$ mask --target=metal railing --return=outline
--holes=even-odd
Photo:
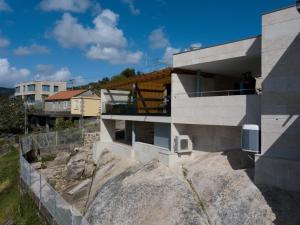
[[[43,178],[41,174],[32,167],[25,158],[21,154],[20,159],[20,175],[23,182],[39,201],[38,204],[40,210],[42,207],[46,208],[58,225],[89,225],[88,221],[71,205],[67,201],[63,199],[59,193],[55,191],[49,183]]]
[[[257,94],[257,90],[255,89],[237,89],[233,90],[224,90],[212,91],[198,92],[194,92],[178,93],[174,95],[174,97],[179,96],[197,97],[204,97],[219,96],[223,96],[240,95],[253,95]]]

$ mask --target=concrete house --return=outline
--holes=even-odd
[[[164,164],[171,165],[183,158],[187,158],[192,155],[194,151],[214,152],[241,149],[241,141],[242,129],[243,125],[257,125],[260,130],[260,149],[255,155],[255,182],[259,184],[267,184],[290,190],[300,191],[300,124],[299,120],[300,104],[300,15],[295,6],[263,14],[262,19],[262,35],[250,38],[200,49],[195,49],[173,55],[173,67],[123,81],[115,82],[104,85],[101,94],[102,106],[101,131],[101,143],[97,144],[98,149],[108,147],[118,153],[145,162],[158,157]]]
[[[26,82],[15,85],[15,97],[19,96],[27,102],[30,103],[42,102],[43,101],[50,96],[58,92],[67,90],[66,89],[67,84],[66,82],[46,81],[34,81],[30,82]]]

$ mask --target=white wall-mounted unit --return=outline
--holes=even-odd
[[[242,151],[244,151],[258,153],[260,152],[260,130],[258,125],[254,124],[246,124],[242,126],[241,145]]]
[[[188,135],[179,135],[175,137],[175,151],[178,153],[188,153],[192,152],[193,146],[192,148],[192,143]]]

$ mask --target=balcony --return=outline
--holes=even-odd
[[[256,94],[255,90],[246,89],[242,90],[228,90],[205,92],[177,93],[173,95],[172,104],[172,119],[174,123],[208,125],[238,126],[240,126],[245,123],[250,123],[259,124],[260,120],[260,95]]]
[[[171,108],[170,97],[167,97],[163,99],[152,98],[154,99],[146,98],[148,99],[135,99],[133,103],[125,101],[123,102],[120,101],[116,102],[112,101],[104,103],[102,106],[102,115],[131,115],[152,116],[170,116],[171,114]]]

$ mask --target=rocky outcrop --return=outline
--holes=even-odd
[[[254,225],[258,224],[263,225],[272,224],[277,225],[282,224],[287,225],[300,224],[300,216],[299,212],[300,198],[300,193],[294,193],[273,188],[253,184],[253,178],[254,168],[248,168],[251,164],[251,160],[247,160],[250,156],[239,151],[224,153],[200,153],[194,160],[183,165],[184,172],[187,180],[190,184],[192,188],[198,196],[203,205],[212,224],[219,225],[227,224],[230,225]]]
[[[173,173],[166,167],[156,161],[153,161],[146,165],[134,165],[115,176],[101,186],[98,191],[93,201],[87,210],[86,217],[91,225],[143,225],[152,225],[199,224],[203,225],[210,224],[204,211],[193,195],[188,183],[181,177]]]
[[[267,225],[271,224],[278,225],[289,225],[300,224],[299,206],[300,202],[300,194],[281,190],[275,188],[257,185],[253,183],[253,157],[240,151],[235,151],[224,153],[195,153],[196,157],[180,165],[181,170],[171,170],[155,160],[146,165],[131,163],[127,164],[123,162],[124,159],[118,158],[106,149],[100,156],[92,187],[94,194],[90,194],[90,202],[85,216],[91,225],[161,225],[188,224],[199,225],[203,224],[218,225]]]

